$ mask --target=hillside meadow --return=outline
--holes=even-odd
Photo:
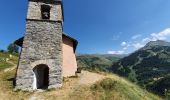
[[[8,66],[3,66],[1,71],[0,69],[0,100],[11,100],[11,98],[14,100],[88,100],[138,100],[163,100],[162,98],[151,93],[150,93],[136,85],[125,79],[114,74],[110,74],[105,72],[100,72],[96,73],[87,71],[83,71],[75,77],[65,78],[63,79],[64,83],[62,88],[54,89],[42,90],[30,92],[23,91],[17,90],[19,91],[14,91],[13,85],[13,81],[12,81],[15,76],[17,59],[18,57],[13,55],[13,57],[7,62],[12,65]],[[9,58],[10,54],[0,54],[4,57]]]

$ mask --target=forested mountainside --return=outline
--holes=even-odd
[[[117,61],[125,56],[126,55],[117,55],[103,54],[104,55],[96,54],[85,54],[83,55],[78,55],[77,58],[78,67],[81,68],[82,68],[95,71],[108,71],[108,67],[109,69],[112,65],[112,63]]]
[[[145,88],[154,92],[161,95],[166,95],[167,92],[170,92],[170,43],[168,42],[157,40],[159,41],[152,41],[147,44],[142,48],[138,50],[130,55],[118,61],[113,63],[112,67],[110,69],[112,72],[125,77]]]

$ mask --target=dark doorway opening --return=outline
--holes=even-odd
[[[33,71],[35,75],[35,80],[34,80],[36,83],[36,88],[39,89],[47,89],[49,85],[49,70],[48,66],[44,64],[39,64],[41,65],[37,65],[33,70]]]

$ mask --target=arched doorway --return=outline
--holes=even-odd
[[[39,64],[41,65],[38,65],[33,69],[34,75],[33,89],[47,89],[49,85],[49,70],[48,66],[44,64]]]

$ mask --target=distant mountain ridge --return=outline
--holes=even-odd
[[[108,67],[109,68],[111,67],[113,62],[115,62],[124,57],[124,55],[120,55],[104,54],[79,54],[78,56],[77,54],[77,59],[78,67],[80,68],[84,68],[89,70],[104,71],[108,71]]]
[[[107,57],[113,57],[122,58],[128,55],[129,54],[77,54],[77,56],[89,56],[87,55],[94,56],[99,56],[102,57],[100,56]]]
[[[146,44],[142,49],[144,50],[145,49],[149,49],[155,46],[170,46],[170,42],[167,42],[162,40],[159,40],[155,41],[151,41]]]
[[[156,93],[162,95],[166,94],[165,93],[165,89],[169,90],[170,92],[170,43],[163,41],[160,40],[156,41],[152,41],[148,43],[142,48],[133,53],[126,57],[121,59],[117,62],[114,62],[111,68],[109,69],[114,73],[116,73],[122,76],[126,77],[132,81],[144,87],[149,90],[151,90]]]

